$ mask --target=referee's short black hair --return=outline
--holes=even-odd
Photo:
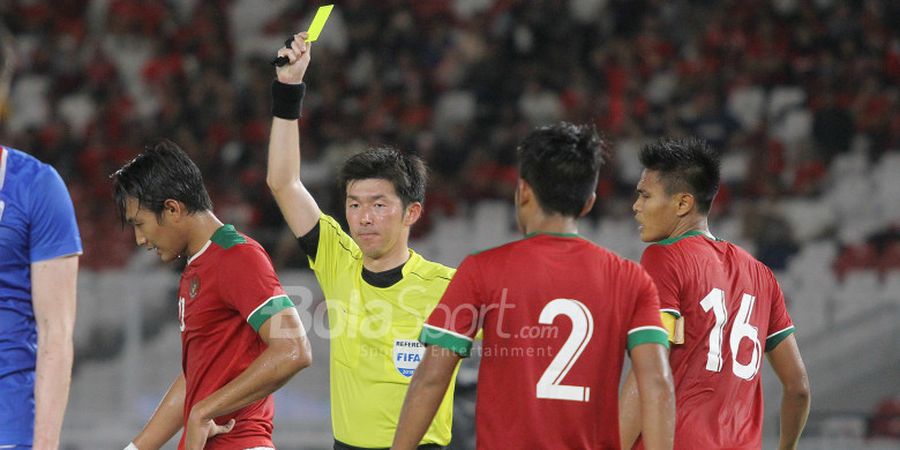
[[[645,169],[659,172],[661,180],[668,194],[673,195],[680,192],[686,192],[692,194],[696,200],[698,211],[703,214],[708,214],[719,187],[721,162],[720,155],[710,147],[704,139],[694,137],[675,139],[664,139],[652,144],[646,145],[640,153],[640,161]]]
[[[425,162],[417,155],[405,153],[395,148],[388,146],[381,146],[372,148],[349,157],[340,171],[339,182],[345,197],[348,184],[352,181],[367,179],[383,179],[392,183],[397,194],[403,203],[404,208],[415,202],[424,204],[427,181],[427,168]]]
[[[537,128],[524,138],[517,148],[520,177],[528,183],[534,191],[543,210],[548,213],[557,213],[565,216],[578,217],[589,199],[596,191],[600,168],[604,162],[605,143],[593,125],[575,125],[565,121],[558,124]]]
[[[202,175],[198,167],[178,145],[168,139],[161,139],[150,145],[140,154],[109,177],[113,180],[115,199],[120,220],[124,226],[126,220],[125,213],[127,197],[136,198],[140,206],[156,214],[158,220],[162,216],[165,200],[173,199],[184,204],[189,214],[202,211],[212,210],[212,203],[203,183]]]

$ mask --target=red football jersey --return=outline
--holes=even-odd
[[[771,270],[739,247],[695,231],[649,246],[644,252],[641,263],[656,283],[663,311],[683,318],[684,343],[672,346],[670,359],[675,385],[677,415],[675,437],[675,449],[727,448],[732,449],[760,449],[763,420],[763,398],[759,370],[765,351],[769,351],[794,331],[781,290]]]
[[[268,256],[259,244],[238,232],[229,224],[218,229],[203,249],[190,259],[182,275],[179,288],[179,318],[182,335],[182,365],[186,383],[184,418],[186,422],[193,406],[238,376],[266,349],[266,345],[256,332],[269,317],[292,305],[279,282]],[[206,449],[240,449],[260,446],[274,447],[271,440],[274,405],[270,395],[234,412],[215,419],[217,423],[224,424],[234,417],[236,424],[231,432],[214,437],[207,442]],[[183,435],[178,449],[184,449]]]
[[[647,342],[667,345],[667,337],[660,320],[658,296],[650,277],[637,265],[574,235],[540,234],[465,258],[440,302],[425,324],[420,340],[426,344],[437,344],[467,357],[478,328],[484,328],[476,410],[478,449],[554,449],[569,448],[592,449],[619,448],[618,411],[618,389],[626,350]]]

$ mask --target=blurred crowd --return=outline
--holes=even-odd
[[[314,45],[302,122],[304,178],[326,210],[342,216],[334,172],[345,157],[372,144],[389,144],[425,157],[432,171],[424,221],[415,232],[427,236],[430,223],[485,198],[510,198],[517,174],[514,166],[516,141],[532,127],[560,120],[596,124],[610,142],[610,162],[603,171],[595,217],[629,215],[635,181],[641,171],[635,155],[643,143],[661,136],[700,135],[725,155],[724,184],[715,209],[719,215],[745,214],[745,238],[754,242],[759,256],[777,270],[798,247],[787,222],[764,206],[783,197],[815,198],[827,188],[832,160],[847,152],[862,152],[873,162],[900,148],[900,3],[892,1],[784,0],[703,1],[699,0],[469,0],[385,1],[339,0],[320,41]],[[122,231],[113,210],[108,175],[157,137],[172,138],[200,165],[219,216],[267,244],[278,242],[283,223],[265,184],[265,160],[270,114],[269,86],[274,72],[268,61],[290,33],[305,29],[319,3],[281,0],[107,0],[9,1],[0,1],[0,15],[14,36],[17,60],[12,93],[0,126],[2,143],[28,151],[57,167],[72,191],[85,246],[84,265],[96,269],[126,265],[135,249],[130,231]],[[891,247],[900,261],[896,221],[877,230],[859,244],[870,247],[876,264]]]

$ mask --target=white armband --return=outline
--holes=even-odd
[[[137,446],[132,442],[130,442],[127,447],[124,448],[124,450],[139,450]]]

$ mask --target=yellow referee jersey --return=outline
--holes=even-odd
[[[389,287],[381,288],[370,285],[362,279],[363,255],[358,246],[331,216],[323,214],[319,222],[319,240],[315,259],[309,260],[327,300],[330,330],[330,382],[332,425],[335,438],[343,443],[359,447],[390,447],[411,376],[425,349],[417,340],[423,324],[442,296],[455,270],[426,260],[411,250],[409,259],[402,269],[402,280]],[[455,372],[433,422],[421,442],[447,445],[451,438],[452,406],[456,374]]]

